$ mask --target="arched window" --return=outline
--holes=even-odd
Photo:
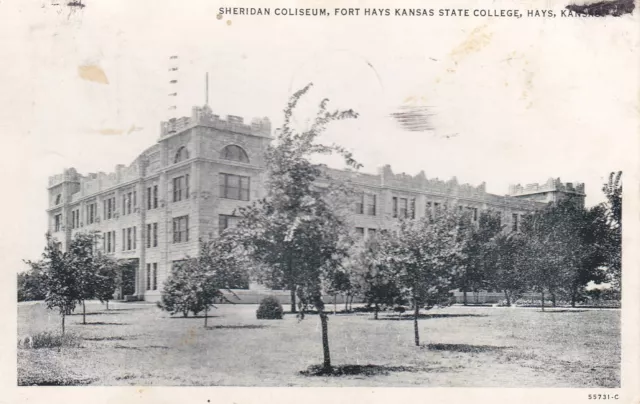
[[[225,147],[222,151],[221,155],[221,159],[237,161],[244,163],[249,163],[249,159],[247,153],[240,147],[236,145],[230,145]]]
[[[57,205],[61,203],[61,194],[57,194],[55,201],[55,205]]]
[[[181,146],[176,153],[174,163],[177,163],[185,160],[189,158],[188,151],[186,148],[187,147]]]

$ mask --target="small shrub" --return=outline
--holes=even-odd
[[[75,335],[71,334],[60,335],[49,332],[42,332],[31,336],[29,336],[19,341],[19,347],[26,349],[54,348],[69,347],[80,347],[80,341]]]
[[[257,315],[257,319],[282,319],[284,311],[282,306],[279,302],[277,298],[272,296],[268,296],[263,298],[256,313]]]

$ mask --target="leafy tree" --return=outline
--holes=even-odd
[[[479,216],[477,226],[469,220],[469,214],[465,214],[467,220],[463,220],[462,225],[468,228],[469,234],[467,235],[468,239],[465,245],[464,253],[465,259],[461,268],[461,273],[458,282],[458,286],[463,292],[463,303],[467,306],[467,291],[470,290],[477,292],[481,289],[486,288],[488,284],[488,277],[491,270],[491,249],[493,240],[501,233],[502,229],[500,218],[498,215],[491,212],[482,212]]]
[[[490,250],[487,260],[490,270],[488,274],[489,281],[493,288],[503,291],[508,305],[511,305],[527,288],[527,278],[526,267],[524,263],[526,259],[526,239],[519,233],[511,233],[507,234],[499,234],[493,239],[489,246]]]
[[[97,280],[96,284],[95,297],[99,299],[102,303],[106,303],[106,309],[109,310],[109,301],[112,300],[117,288],[119,287],[120,281],[120,274],[121,269],[117,262],[109,257],[98,252],[95,258],[95,262],[97,269]]]
[[[388,234],[391,239],[381,245],[383,257],[397,277],[399,284],[411,300],[414,308],[414,336],[416,347],[420,344],[418,321],[420,307],[433,304],[449,294],[460,271],[464,256],[466,231],[461,225],[461,218],[448,210],[431,218],[423,218],[415,220],[401,220],[396,235]]]
[[[621,264],[622,252],[621,254],[622,238],[622,171],[610,173],[608,182],[603,185],[603,191],[608,201],[604,206],[606,211],[605,212],[610,229],[607,245],[607,263],[610,280],[614,289],[621,291],[621,274],[622,276]]]
[[[43,270],[38,267],[31,268],[27,271],[19,273],[17,276],[18,294],[17,292],[18,301],[27,301],[44,300],[46,296],[45,281]]]
[[[378,319],[378,315],[381,307],[392,306],[406,303],[396,277],[382,253],[385,249],[381,247],[381,243],[387,242],[390,238],[383,236],[366,240],[354,253],[352,263],[357,280],[366,304],[374,307],[374,319]]]
[[[317,143],[317,139],[329,123],[339,120],[354,118],[358,116],[352,110],[327,112],[327,99],[321,102],[317,116],[308,129],[300,132],[292,127],[291,118],[300,98],[310,90],[311,84],[292,95],[284,114],[284,123],[278,134],[276,144],[269,147],[266,156],[268,170],[266,184],[267,198],[239,210],[241,219],[235,231],[251,259],[260,264],[260,268],[273,273],[264,277],[271,279],[282,279],[291,291],[291,309],[296,312],[296,296],[300,301],[302,319],[305,307],[312,305],[317,309],[322,327],[323,356],[323,369],[331,370],[328,336],[327,316],[322,299],[322,283],[328,283],[348,252],[348,235],[345,218],[334,209],[331,201],[338,196],[346,197],[341,189],[330,184],[328,189],[318,185],[318,181],[325,178],[327,174],[322,165],[311,162],[310,157],[320,154],[328,155],[336,153],[343,157],[348,165],[355,168],[359,167],[349,152],[336,145],[328,146]]]
[[[92,233],[76,233],[70,244],[69,251],[67,255],[69,264],[76,277],[76,289],[78,302],[82,305],[83,311],[83,324],[86,324],[86,300],[92,299],[96,297],[98,293],[100,280],[99,267],[97,260],[96,246],[97,232]]]
[[[185,318],[191,312],[195,315],[204,311],[204,326],[207,327],[209,311],[217,300],[227,300],[223,292],[225,290],[233,294],[231,288],[240,280],[244,278],[243,272],[244,266],[231,239],[224,236],[207,241],[201,240],[199,256],[194,258],[188,257],[179,264],[174,266],[164,285],[162,294],[160,307],[172,314],[181,312]]]
[[[75,309],[79,294],[77,283],[77,275],[75,271],[76,267],[69,263],[70,260],[68,254],[61,251],[58,242],[47,232],[45,249],[41,260],[36,262],[27,261],[27,264],[35,271],[42,271],[46,293],[45,302],[49,309],[57,309],[61,316],[62,324],[62,333],[64,336],[65,330],[65,316]]]

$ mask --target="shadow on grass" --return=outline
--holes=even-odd
[[[129,325],[128,323],[110,322],[86,322],[86,324],[84,324],[80,322],[81,323],[77,323],[77,325]]]
[[[488,315],[480,314],[419,314],[418,319],[448,318],[457,317],[488,317]],[[383,320],[391,321],[406,320],[413,320],[415,316],[411,315],[381,315],[378,320],[371,318],[370,320],[378,321]]]
[[[171,316],[168,318],[173,319],[181,319],[185,320],[194,319],[204,319],[205,317],[206,316],[198,315],[196,316],[191,316],[187,317],[179,316]],[[221,316],[212,315],[208,315],[207,318],[211,319],[212,318],[216,318]]]
[[[205,328],[209,330],[218,329],[261,329],[266,328],[269,326],[261,325],[218,325],[214,326],[209,326]]]
[[[370,364],[366,365],[350,365],[334,366],[329,369],[324,368],[322,365],[312,365],[307,370],[298,372],[304,376],[354,376],[352,375],[366,376],[387,375],[392,372],[417,372],[423,369],[409,366],[395,366],[375,365]]]
[[[121,341],[135,339],[133,338],[127,338],[119,336],[109,336],[107,337],[84,337],[83,340],[90,341]]]
[[[471,353],[494,352],[499,352],[512,347],[500,346],[480,345],[458,344],[429,344],[421,346],[421,348],[436,351],[447,351],[454,352]]]
[[[124,349],[141,351],[147,349],[169,349],[169,346],[153,345],[138,347],[120,345],[117,345],[113,348],[118,349]]]
[[[588,310],[570,309],[561,309],[557,310],[551,309],[545,309],[544,311],[540,310],[540,312],[547,313],[582,313],[587,311]]]
[[[55,379],[44,378],[38,377],[27,376],[25,377],[20,377],[18,380],[18,386],[81,386],[88,385],[96,379],[83,378],[62,377]]]

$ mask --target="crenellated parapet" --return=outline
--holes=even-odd
[[[48,182],[48,187],[51,188],[61,184],[64,182],[80,182],[81,175],[77,173],[74,167],[66,169],[64,168],[63,173],[50,176]]]
[[[255,118],[247,125],[242,117],[227,114],[226,119],[222,119],[219,115],[213,114],[209,106],[205,105],[204,107],[193,107],[191,117],[174,118],[167,121],[161,122],[161,137],[169,136],[183,131],[196,126],[204,126],[209,127],[223,131],[227,131],[241,134],[265,137],[269,138],[271,134],[271,122],[267,117],[261,118]]]
[[[513,196],[517,196],[541,193],[544,192],[562,192],[573,193],[583,195],[585,194],[585,188],[584,183],[570,183],[572,182],[563,183],[558,177],[557,179],[549,178],[546,182],[541,184],[537,183],[526,184],[525,187],[519,184],[511,185],[509,187],[509,195]]]
[[[433,179],[428,179],[423,171],[414,176],[405,173],[395,174],[389,165],[385,165],[377,171],[380,179],[380,185],[387,187],[400,188],[418,191],[428,191],[448,194],[460,197],[479,198],[483,197],[486,193],[486,185],[484,182],[478,186],[474,186],[469,184],[460,184],[455,176],[446,182],[437,178]]]

